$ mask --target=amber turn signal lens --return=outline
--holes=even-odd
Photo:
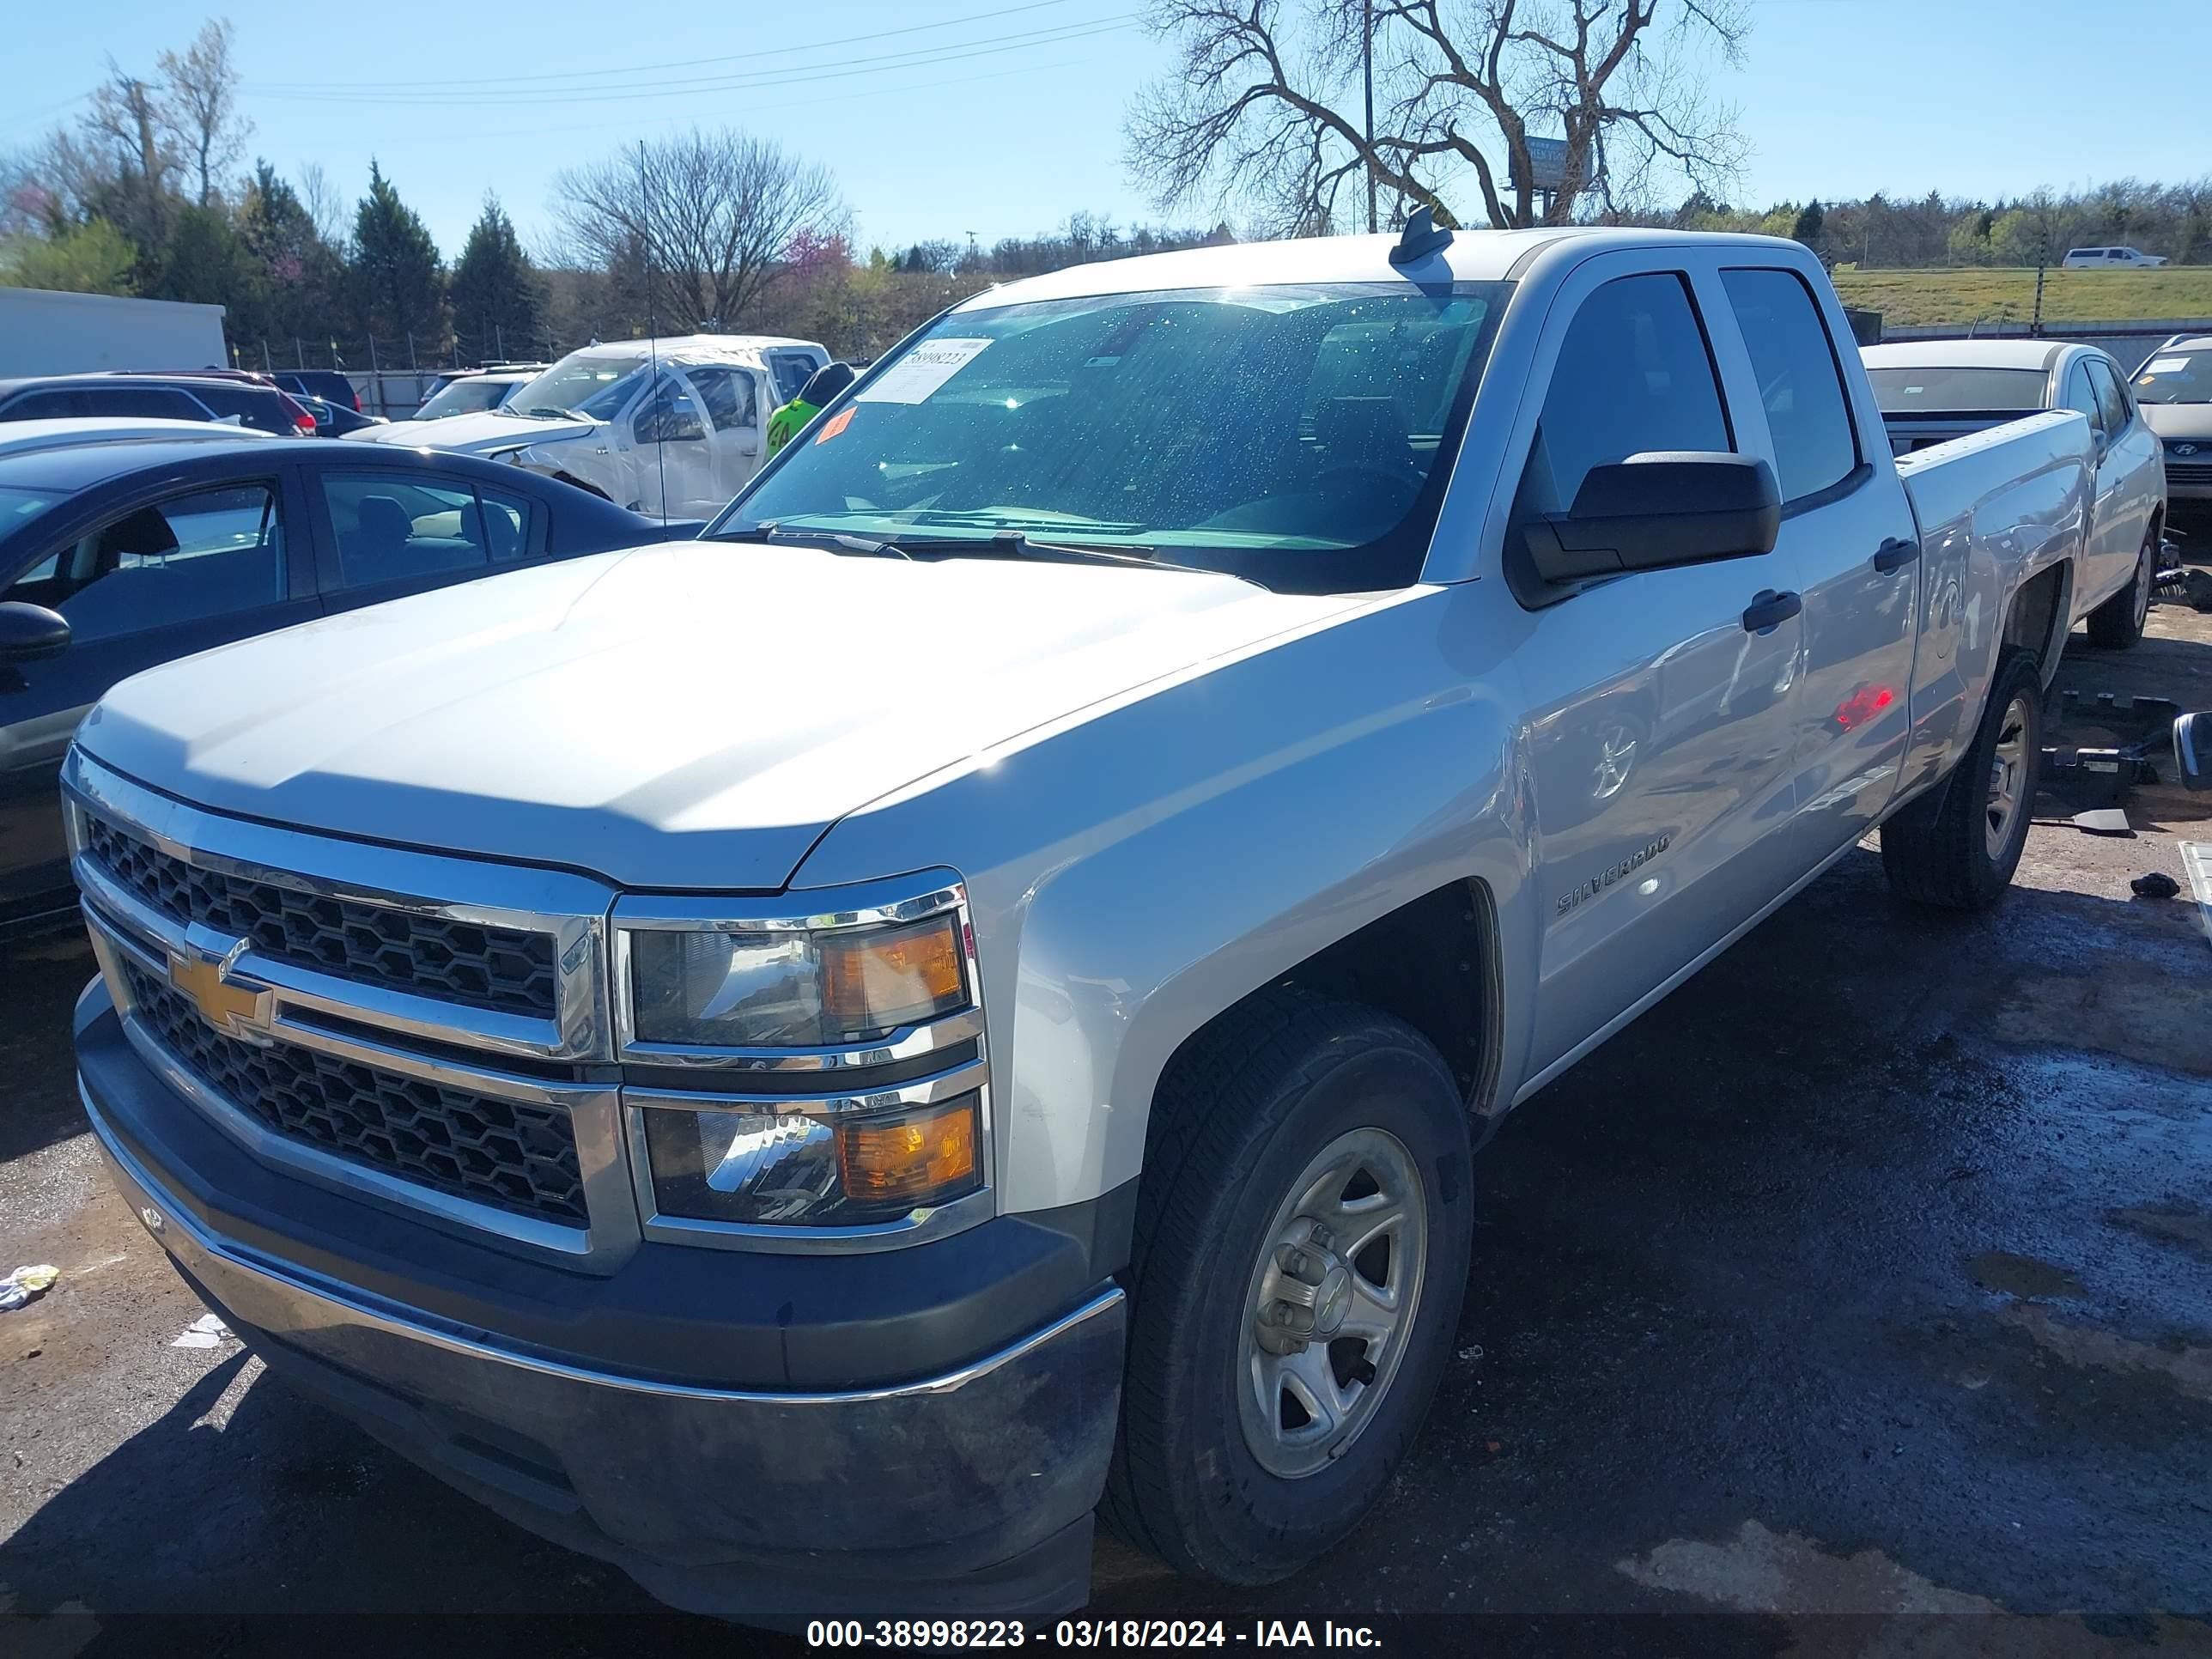
[[[885,1030],[950,1012],[966,1003],[960,935],[956,916],[949,913],[905,927],[817,935],[824,1023],[831,1029],[848,1035]]]
[[[915,1205],[952,1197],[975,1185],[978,1176],[978,1097],[971,1093],[946,1104],[895,1118],[863,1119],[838,1126],[838,1164],[846,1198],[855,1203]]]

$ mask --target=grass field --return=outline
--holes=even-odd
[[[1880,311],[1889,326],[1971,323],[1978,319],[2026,322],[2033,316],[2035,276],[2033,268],[1858,269],[1844,265],[1834,270],[1834,283],[1845,304]],[[2199,265],[2147,270],[2092,271],[2051,270],[2046,276],[2044,319],[2079,322],[2212,317],[2212,266]]]

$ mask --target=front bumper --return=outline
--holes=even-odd
[[[156,1150],[160,1119],[183,1129],[194,1112],[124,1044],[112,1008],[79,1016],[80,1086],[118,1188],[187,1279],[274,1372],[443,1479],[540,1535],[619,1565],[656,1595],[680,1607],[775,1624],[837,1615],[1044,1614],[1079,1605],[1088,1591],[1092,1509],[1102,1489],[1116,1419],[1125,1316],[1121,1291],[1102,1282],[1042,1327],[956,1367],[917,1379],[807,1393],[668,1380],[522,1342],[394,1300],[270,1249],[265,1229],[224,1229],[190,1168],[168,1168]],[[763,1256],[729,1271],[772,1274],[779,1259]],[[856,1276],[881,1273],[881,1257],[851,1258]]]

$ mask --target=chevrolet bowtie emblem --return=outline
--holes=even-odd
[[[193,1003],[206,1021],[223,1034],[251,1039],[265,1036],[272,999],[270,990],[232,980],[228,975],[229,959],[173,951],[168,955],[168,977],[173,988]]]

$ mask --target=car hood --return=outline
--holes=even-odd
[[[2212,403],[2156,404],[2142,403],[2138,405],[2148,426],[2163,439],[2212,441]]]
[[[596,430],[596,423],[584,418],[559,419],[531,417],[491,410],[447,416],[429,421],[398,421],[345,434],[352,441],[394,444],[483,455],[529,445],[581,436]]]
[[[1224,576],[988,557],[915,561],[711,542],[641,548],[518,572],[347,613],[151,669],[112,690],[79,730],[86,752],[143,782],[216,810],[360,838],[586,870],[629,887],[768,890],[785,886],[816,840],[843,814],[1050,721],[1367,602],[1364,598],[1276,595]],[[915,868],[941,855],[916,847]]]

